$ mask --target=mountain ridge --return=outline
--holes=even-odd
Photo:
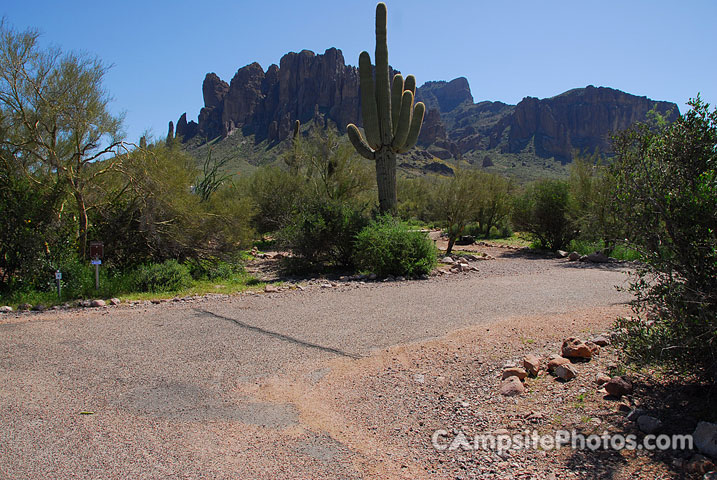
[[[427,81],[417,89],[416,98],[426,104],[427,110],[418,146],[437,158],[473,161],[485,154],[529,154],[538,159],[553,159],[564,164],[571,161],[575,152],[610,154],[610,134],[646,119],[648,110],[654,109],[671,121],[678,117],[679,109],[676,104],[634,95],[611,88],[590,86],[572,89],[552,97],[541,99],[527,96],[516,105],[490,101],[475,102],[468,80],[464,76],[448,81]],[[188,121],[185,112],[176,123],[176,135],[186,142],[199,143],[224,139],[240,130],[244,137],[253,136],[256,143],[266,141],[269,147],[289,137],[295,120],[326,125],[331,122],[343,133],[348,123],[361,124],[358,68],[345,63],[341,49],[329,48],[322,55],[306,50],[288,53],[281,58],[279,65],[272,64],[265,70],[256,62],[239,68],[229,83],[212,73],[207,73],[202,86],[204,105],[195,121]]]

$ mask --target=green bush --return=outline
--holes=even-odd
[[[372,222],[359,233],[356,240],[356,263],[360,270],[371,272],[383,277],[389,275],[414,277],[429,273],[435,266],[437,262],[437,253],[433,242],[424,234],[389,216],[384,216]]]
[[[659,119],[656,125],[641,125],[614,138],[614,147],[617,157],[613,165],[620,208],[619,214],[627,228],[628,245],[639,252],[641,263],[630,289],[636,294],[634,309],[637,316],[619,322],[620,343],[627,359],[641,363],[656,362],[667,365],[682,367],[692,373],[704,375],[713,380],[717,374],[717,110],[709,111],[709,107],[698,99],[689,101],[692,109],[669,126]]]
[[[576,227],[569,214],[570,203],[569,186],[567,182],[560,180],[542,180],[529,185],[523,194],[515,199],[513,209],[513,223],[519,230],[529,233],[541,248],[546,248],[554,251],[566,247],[578,234]]]
[[[278,245],[291,251],[294,257],[293,269],[312,268],[320,268],[324,266],[332,266],[351,267],[353,263],[355,237],[368,222],[366,216],[360,211],[344,203],[328,201],[324,202],[316,201],[309,205],[295,216],[292,222],[278,233],[277,238]]]
[[[136,272],[135,283],[137,290],[144,292],[168,292],[180,290],[188,287],[192,284],[192,279],[188,268],[175,260],[168,260],[160,264],[150,264],[139,267]]]

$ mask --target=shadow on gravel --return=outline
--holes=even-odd
[[[626,456],[644,456],[648,462],[661,463],[673,473],[673,478],[700,479],[705,472],[696,471],[692,460],[697,450],[683,448],[679,441],[672,443],[669,449],[657,449],[649,450],[641,447],[647,435],[638,429],[637,418],[641,415],[649,415],[662,421],[662,426],[654,435],[680,436],[691,435],[700,421],[717,422],[717,386],[677,379],[669,379],[635,381],[633,399],[640,406],[632,409],[632,416],[628,419],[629,411],[622,411],[616,407],[609,413],[599,415],[604,423],[597,427],[587,428],[581,432],[585,435],[602,435],[606,429],[614,439],[617,434],[625,436],[633,435],[638,447],[637,451],[624,454],[612,448],[582,449],[573,451],[566,463],[571,470],[579,472],[584,479],[605,480],[620,477],[622,466],[627,463]],[[654,445],[660,443],[655,437],[650,443]]]
[[[224,316],[205,310],[195,308],[194,311],[201,315],[199,316],[209,316],[215,318],[232,322],[241,327],[250,331],[270,336],[296,345],[319,350],[345,357],[356,359],[361,358],[361,356],[356,354],[352,354],[332,347],[328,347],[308,342],[283,334],[247,324],[239,320],[229,317]]]
[[[578,269],[587,269],[611,271],[623,271],[627,272],[635,267],[631,262],[618,262],[598,263],[574,261],[569,261],[566,259],[558,259],[558,266],[565,268]]]

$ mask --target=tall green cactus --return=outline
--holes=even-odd
[[[382,213],[393,212],[397,207],[396,184],[396,155],[407,151],[414,147],[417,141],[425,112],[425,106],[421,101],[413,105],[416,86],[415,78],[410,74],[405,80],[401,74],[395,74],[392,87],[389,81],[389,70],[386,25],[387,11],[385,3],[379,3],[376,8],[376,20],[375,81],[369,53],[365,51],[360,54],[359,65],[362,115],[366,141],[362,136],[358,128],[353,124],[347,125],[347,134],[357,152],[366,158],[376,162],[376,174],[379,197],[379,206]]]

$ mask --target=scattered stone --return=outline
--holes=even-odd
[[[162,300],[160,299],[152,299],[151,302],[153,304],[158,304],[162,303]]]
[[[305,287],[301,285],[299,285],[297,283],[296,288],[301,291],[305,291]]]
[[[322,285],[321,283],[321,288],[332,288],[333,286],[332,284],[328,283],[323,283]]]
[[[557,250],[556,255],[557,258],[565,258],[569,256],[569,253],[565,251],[561,250]]]
[[[693,434],[694,444],[700,453],[707,455],[713,458],[717,459],[717,424],[701,421],[698,424]]]
[[[600,353],[600,346],[590,341],[588,341],[584,343],[590,349],[592,356],[599,355]]]
[[[576,261],[580,259],[581,258],[579,254],[576,252],[571,252],[567,257],[569,261]]]
[[[121,304],[121,300],[118,298],[114,297],[109,300],[110,305],[116,306]]]
[[[527,372],[523,368],[517,367],[510,367],[503,370],[502,376],[502,380],[506,380],[504,379],[515,376],[522,381],[527,377]]]
[[[96,308],[98,307],[102,307],[106,306],[106,302],[103,300],[99,299],[95,299],[90,302],[90,307]]]
[[[554,372],[557,377],[565,381],[569,381],[577,376],[577,372],[573,366],[569,363],[568,363],[557,366],[554,371]]]
[[[582,341],[574,337],[571,337],[563,341],[561,352],[563,357],[568,358],[590,359],[592,357],[593,353],[592,349]]]
[[[644,433],[649,434],[653,434],[659,431],[662,427],[662,422],[658,419],[652,416],[648,415],[642,415],[638,417],[637,422],[638,428]]]
[[[368,280],[372,281],[377,279],[377,275],[375,273],[371,273],[370,275],[369,273]]]
[[[589,342],[591,342],[601,347],[605,347],[605,346],[609,345],[610,341],[605,335],[598,335],[592,338],[591,338]]]
[[[600,252],[596,252],[585,256],[585,260],[581,257],[581,261],[586,261],[593,263],[606,263],[610,260],[607,256]]]
[[[402,276],[398,276],[397,278],[396,276],[396,281],[405,281],[406,279],[406,278]]]
[[[32,309],[32,305],[28,303],[26,303],[19,305],[18,308],[19,311],[28,311]]]
[[[608,394],[617,398],[620,398],[624,395],[628,395],[632,393],[632,387],[631,383],[620,377],[612,377],[608,382],[603,385]]]
[[[523,362],[523,366],[529,375],[533,376],[537,376],[540,370],[541,366],[541,362],[540,358],[533,354],[529,354],[524,357]]]
[[[38,305],[33,306],[32,311],[41,312],[42,312],[48,309],[47,308],[45,305],[41,304],[36,304]]]
[[[715,465],[710,459],[703,455],[698,453],[693,456],[685,466],[685,469],[690,473],[708,474],[715,469]]]
[[[3,306],[1,307],[0,308],[0,313],[9,313],[13,311],[12,307],[10,306]]]
[[[604,373],[598,373],[596,377],[596,384],[599,385],[603,385],[610,381],[611,377],[608,375]]]
[[[634,409],[630,411],[626,417],[629,421],[631,421],[635,422],[642,416],[646,414],[645,410],[639,409]]]
[[[500,388],[500,393],[505,396],[513,396],[522,394],[526,390],[523,384],[517,376],[511,376],[502,381]]]
[[[425,378],[424,374],[415,374],[414,376],[414,380],[418,383],[422,384],[425,383]]]
[[[570,360],[564,357],[559,356],[555,356],[555,358],[550,359],[547,365],[547,368],[549,372],[553,372],[558,366],[568,364],[570,363]]]
[[[279,292],[279,290],[277,286],[271,284],[267,284],[266,286],[265,284],[264,291],[267,293],[274,293]]]
[[[453,259],[449,256],[448,256],[441,258],[441,263],[447,264],[451,264],[455,263]]]

